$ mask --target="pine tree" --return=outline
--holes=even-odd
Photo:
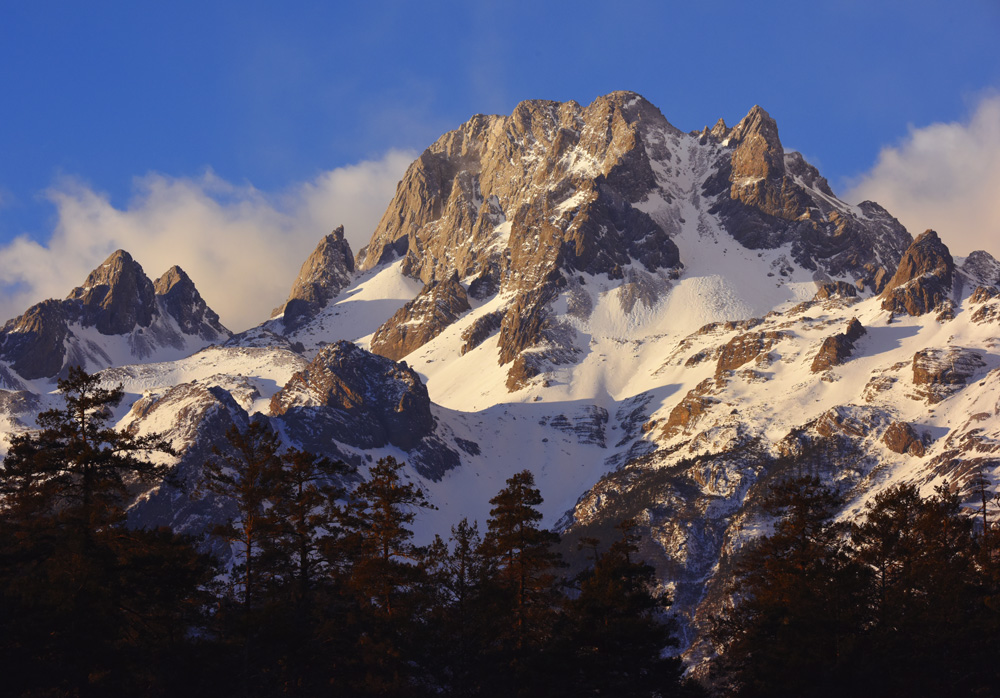
[[[271,551],[272,565],[278,582],[290,600],[297,622],[301,623],[312,614],[316,588],[329,578],[328,562],[321,553],[342,533],[340,526],[340,512],[335,503],[347,494],[339,482],[353,470],[345,463],[297,449],[290,449],[281,455],[281,467],[275,476],[276,481],[270,495],[273,504],[270,513],[276,525],[273,538],[265,542]]]
[[[343,552],[337,556],[350,562],[345,581],[345,592],[350,594],[357,611],[350,630],[356,639],[357,674],[352,682],[354,692],[369,695],[415,695],[417,678],[422,670],[418,658],[421,648],[420,637],[430,598],[425,563],[425,550],[412,543],[413,533],[411,527],[420,508],[432,508],[420,488],[403,480],[402,471],[404,464],[389,456],[379,460],[370,470],[368,478],[350,494],[343,518]]]
[[[170,452],[170,447],[155,435],[140,437],[111,427],[113,411],[123,397],[122,387],[104,388],[100,378],[75,367],[58,383],[65,406],[43,412],[38,419],[41,430],[12,438],[11,450],[0,468],[0,651],[5,661],[4,687],[13,694],[152,695],[168,693],[172,678],[184,674],[184,662],[179,661],[198,615],[198,586],[205,580],[207,565],[188,542],[167,530],[131,530],[125,526],[125,509],[141,488],[162,477],[167,468],[147,460],[154,451]],[[175,664],[169,671],[156,658]]]
[[[217,630],[221,637],[235,639],[244,696],[261,693],[273,674],[273,667],[261,651],[271,629],[264,592],[270,582],[267,554],[276,535],[277,523],[271,506],[275,488],[280,481],[281,463],[278,453],[280,445],[279,437],[263,421],[252,420],[245,431],[234,425],[227,431],[225,448],[213,448],[214,457],[204,464],[199,490],[202,496],[210,494],[221,500],[232,513],[226,521],[213,527],[210,534],[230,544],[234,556],[231,571],[231,594],[220,599],[220,611],[216,614]]]
[[[234,425],[226,432],[226,448],[213,448],[213,457],[204,464],[200,489],[202,494],[210,493],[225,502],[233,513],[227,520],[213,528],[211,534],[235,546],[239,585],[243,590],[236,593],[243,607],[252,610],[261,600],[264,581],[258,564],[268,544],[276,534],[275,518],[269,510],[272,496],[280,479],[281,463],[278,453],[280,446],[279,436],[262,421],[252,420],[245,431]]]
[[[490,640],[488,629],[492,626],[485,592],[491,569],[490,561],[485,555],[477,524],[464,519],[451,528],[451,534],[447,543],[438,536],[430,548],[428,555],[431,582],[436,588],[431,618],[434,641],[432,654],[435,658],[437,682],[447,695],[464,696],[481,695],[484,684],[491,682],[490,668],[484,655]]]
[[[512,690],[521,694],[536,694],[543,690],[541,682],[552,677],[542,668],[545,662],[542,650],[549,645],[560,599],[556,569],[562,566],[561,555],[553,548],[559,540],[559,535],[538,526],[543,516],[537,508],[543,501],[531,471],[525,470],[508,479],[505,488],[489,501],[492,505],[483,547],[494,565],[493,592],[494,618],[502,623],[495,635],[497,661],[508,668],[503,677],[514,682]]]
[[[154,452],[173,453],[169,444],[156,434],[141,436],[115,430],[111,424],[114,410],[125,396],[122,385],[112,388],[103,386],[100,376],[88,374],[75,366],[57,384],[63,396],[64,406],[42,412],[37,419],[41,430],[12,437],[9,451],[0,468],[0,491],[6,509],[23,517],[56,518],[58,525],[73,524],[85,539],[102,527],[119,522],[135,488],[160,480],[167,472],[166,466],[153,464],[147,457]]]
[[[869,684],[885,695],[939,695],[952,691],[969,673],[968,658],[974,654],[975,645],[968,631],[981,601],[976,582],[975,549],[970,518],[962,514],[959,497],[945,486],[938,489],[935,496],[924,499],[913,485],[899,485],[881,492],[867,505],[864,521],[852,527],[851,537],[856,557],[874,571],[866,603],[872,614],[862,639],[862,671],[867,675]]]
[[[282,465],[270,497],[271,505],[269,512],[275,524],[274,535],[265,540],[261,561],[269,571],[269,593],[273,607],[268,614],[267,637],[262,638],[262,650],[276,667],[274,680],[289,694],[307,696],[321,694],[329,682],[329,653],[336,643],[325,643],[321,629],[324,623],[337,624],[343,617],[343,605],[337,597],[337,576],[324,553],[338,546],[342,532],[340,521],[342,512],[338,503],[346,494],[340,480],[353,470],[345,464],[305,451],[290,449],[280,456]]]
[[[581,576],[578,595],[566,604],[562,641],[569,644],[569,670],[563,673],[566,684],[564,695],[666,696],[680,694],[683,665],[679,658],[662,656],[665,650],[678,644],[675,637],[676,623],[665,617],[664,610],[671,604],[668,595],[656,591],[655,573],[652,567],[633,558],[638,551],[635,521],[625,520],[617,527],[622,535],[604,554],[596,554],[595,566]],[[596,551],[596,540],[589,545]]]
[[[769,512],[782,515],[775,525],[774,533],[750,544],[739,560],[729,589],[736,603],[717,619],[712,634],[723,655],[716,663],[717,678],[729,693],[744,696],[813,696],[836,695],[844,676],[850,636],[857,624],[855,616],[861,597],[864,572],[843,550],[841,527],[830,520],[840,505],[837,494],[812,477],[803,477],[776,484],[764,505]]]

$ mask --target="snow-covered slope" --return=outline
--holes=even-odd
[[[719,581],[742,545],[770,524],[757,504],[770,483],[798,469],[817,473],[851,499],[842,516],[854,516],[867,498],[895,481],[966,488],[972,475],[1000,476],[1000,264],[983,252],[952,260],[945,231],[913,238],[877,203],[844,204],[800,154],[783,151],[774,121],[757,106],[736,126],[683,134],[638,95],[616,92],[589,105],[525,102],[509,117],[477,116],[433,145],[411,166],[370,242],[352,263],[341,230],[323,238],[278,314],[247,333],[210,339],[161,303],[120,333],[106,334],[88,314],[67,324],[64,358],[82,356],[112,384],[123,383],[128,396],[117,417],[121,428],[166,434],[181,452],[174,461],[179,481],[194,486],[202,464],[230,427],[259,418],[278,431],[287,445],[320,450],[364,469],[383,454],[399,458],[437,507],[416,520],[420,541],[447,530],[463,516],[484,522],[491,498],[514,472],[531,468],[544,497],[543,514],[571,543],[579,536],[608,534],[621,517],[639,520],[645,554],[675,593],[692,658],[703,651],[698,639],[721,594]],[[29,428],[34,414],[52,402],[50,372],[17,375],[18,331],[47,342],[44,307],[6,332],[0,369],[0,427],[9,432]],[[193,499],[182,489],[165,485],[143,495],[130,512],[134,519],[197,533],[226,512],[224,503]],[[136,349],[161,321],[185,342],[156,341],[146,354]],[[71,301],[86,306],[88,284]]]

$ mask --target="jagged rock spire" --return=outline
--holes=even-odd
[[[785,175],[784,152],[778,133],[777,123],[766,111],[756,104],[746,116],[732,130],[729,136],[729,143],[737,147],[732,159],[733,182],[745,178],[750,179],[754,178],[775,179]]]
[[[905,313],[916,316],[932,311],[950,298],[955,268],[954,261],[948,249],[933,230],[927,230],[916,238],[904,254],[895,273],[882,292],[882,308],[897,313]]]
[[[293,329],[309,319],[349,284],[355,268],[353,255],[349,245],[344,236],[344,227],[341,225],[324,237],[303,264],[284,306],[276,310],[275,314],[284,312],[284,324],[287,331]]]
[[[216,339],[218,335],[228,334],[228,330],[220,323],[219,316],[205,302],[190,278],[180,267],[175,265],[169,269],[154,283],[154,289],[168,315],[174,318],[184,333],[201,336],[210,341]]]

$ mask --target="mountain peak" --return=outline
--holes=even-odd
[[[485,301],[484,290],[520,299],[500,310],[503,344],[520,352],[538,346],[565,363],[574,350],[557,330],[551,303],[579,275],[604,276],[610,284],[629,287],[620,295],[626,305],[638,288],[650,307],[685,272],[677,240],[705,237],[690,221],[693,214],[684,202],[700,194],[701,217],[711,217],[744,248],[775,250],[788,244],[790,261],[807,271],[833,278],[851,276],[860,287],[876,288],[875,279],[888,279],[911,238],[889,214],[863,214],[835,198],[823,179],[800,157],[786,159],[775,120],[757,104],[731,129],[720,119],[710,133],[682,134],[655,107],[635,92],[620,91],[599,97],[584,108],[576,102],[524,101],[508,116],[477,116],[437,140],[407,170],[367,246],[357,254],[357,267],[364,271],[399,260],[401,274],[428,283],[458,274],[474,298]],[[285,309],[286,328],[295,329],[310,306],[297,314],[298,283]],[[531,315],[533,322],[514,319],[518,313]],[[691,191],[691,182],[701,182],[700,190]],[[504,353],[503,366],[516,358]],[[311,260],[302,269],[307,278]],[[406,333],[418,334],[410,323]],[[545,352],[533,351],[532,361]]]
[[[163,274],[154,284],[154,290],[157,295],[164,295],[170,292],[176,286],[185,286],[189,285],[193,286],[193,282],[183,269],[177,265],[174,265]]]
[[[280,308],[276,309],[275,314],[284,312],[284,323],[286,331],[292,330],[310,319],[320,309],[350,283],[355,267],[353,254],[345,237],[344,226],[340,225],[321,239],[317,246],[303,264],[293,285],[286,303]]]
[[[102,335],[126,334],[137,326],[148,327],[153,320],[155,291],[153,285],[139,264],[126,251],[119,249],[112,253],[103,264],[92,271],[81,286],[73,289],[66,299],[79,301],[86,310],[85,315]]]
[[[142,268],[126,250],[118,249],[109,255],[103,263],[90,272],[83,284],[82,288],[91,288],[104,285],[114,286],[123,281],[127,281],[139,275],[145,276]],[[73,296],[81,287],[78,287],[71,292],[70,297],[77,297]]]
[[[723,140],[729,135],[730,131],[723,118],[720,117],[714,126],[708,132],[719,141]]]
[[[733,137],[741,138],[752,133],[763,133],[772,131],[777,132],[777,123],[770,114],[759,105],[754,105],[747,114],[733,129]]]
[[[785,175],[784,151],[779,138],[777,123],[767,112],[756,104],[750,111],[732,130],[729,135],[729,144],[738,146],[733,158],[734,177],[750,179],[755,178],[775,179]]]
[[[204,301],[190,277],[179,266],[174,265],[159,278],[154,285],[156,295],[167,315],[174,319],[185,334],[198,336],[208,341],[215,341],[230,332],[220,323],[219,316]]]

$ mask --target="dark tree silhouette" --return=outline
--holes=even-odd
[[[158,435],[138,436],[111,428],[112,412],[124,396],[122,387],[106,388],[99,378],[74,367],[59,384],[65,406],[43,412],[38,419],[41,430],[16,436],[0,471],[0,651],[4,664],[4,690],[12,695],[167,695],[189,666],[184,658],[189,630],[198,622],[199,586],[206,579],[207,563],[187,541],[166,530],[131,530],[125,527],[125,509],[145,486],[164,475],[167,468],[146,460],[154,451],[171,452]]]
[[[856,610],[861,607],[864,570],[845,554],[842,541],[843,528],[830,520],[841,505],[836,493],[812,477],[802,477],[776,484],[765,503],[766,510],[781,515],[772,534],[751,543],[741,557],[729,589],[737,603],[718,619],[712,634],[723,653],[716,665],[717,677],[725,692],[745,696],[814,696],[837,695],[844,670],[844,645],[857,623]]]
[[[677,624],[663,615],[670,602],[668,595],[656,591],[656,580],[653,568],[634,558],[638,548],[634,521],[625,520],[617,527],[622,535],[604,554],[597,554],[594,567],[581,576],[578,595],[566,604],[564,633],[569,644],[571,670],[565,673],[567,686],[563,694],[577,696],[667,696],[680,694],[683,665],[678,657],[663,657],[664,651],[678,644],[674,634]],[[596,542],[589,540],[589,546],[596,551]]]
[[[7,509],[25,517],[53,517],[58,525],[73,524],[85,538],[102,527],[120,520],[131,497],[141,485],[159,481],[168,469],[147,459],[153,452],[172,453],[171,446],[155,434],[140,436],[116,430],[111,425],[114,410],[124,396],[122,385],[112,388],[104,386],[99,375],[91,375],[74,366],[57,384],[63,396],[64,406],[42,412],[38,417],[39,431],[13,436],[9,451],[0,468],[0,491]]]
[[[412,543],[412,526],[418,509],[431,507],[420,488],[402,479],[403,464],[390,456],[381,459],[371,468],[368,476],[349,496],[343,519],[343,550],[335,556],[347,560],[349,565],[344,580],[344,590],[352,599],[356,612],[349,629],[355,639],[356,661],[351,689],[365,695],[414,695],[417,690],[417,678],[423,671],[419,658],[422,649],[420,641],[431,598],[425,564],[426,551]]]
[[[261,601],[264,569],[257,569],[267,547],[276,534],[276,518],[270,510],[270,500],[281,479],[280,439],[263,421],[252,420],[245,431],[234,425],[227,431],[225,448],[213,448],[214,457],[205,463],[199,488],[202,494],[210,493],[224,502],[233,512],[226,521],[215,526],[210,533],[235,546],[237,581],[241,588],[235,592],[244,608],[252,609]]]
[[[268,555],[272,550],[278,526],[272,505],[272,497],[281,479],[280,439],[263,420],[252,420],[244,431],[234,424],[227,432],[225,446],[213,448],[213,457],[204,464],[198,492],[203,496],[212,495],[230,512],[228,518],[211,529],[211,535],[229,544],[232,553],[229,569],[223,570],[230,582],[219,600],[219,611],[215,614],[216,632],[237,653],[242,689],[245,696],[264,694],[275,672],[266,646],[273,631],[273,606],[265,595],[272,581]]]
[[[544,680],[556,678],[545,671],[545,649],[549,648],[560,599],[556,569],[562,566],[561,556],[554,548],[560,536],[539,526],[543,514],[536,508],[544,502],[529,470],[524,470],[507,479],[505,488],[489,501],[492,506],[483,547],[494,568],[491,592],[493,617],[501,622],[495,633],[495,648],[500,665],[508,668],[497,678],[513,682],[509,689],[519,694],[532,694],[544,690]]]

